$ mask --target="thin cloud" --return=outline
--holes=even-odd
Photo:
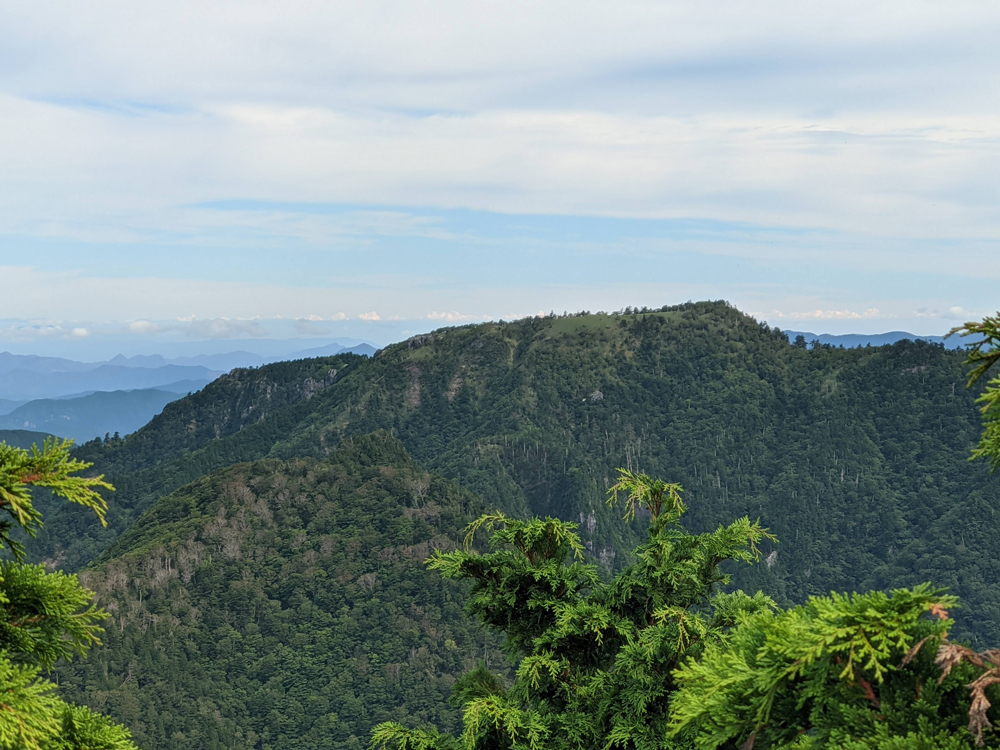
[[[206,339],[256,338],[262,338],[268,335],[267,329],[258,320],[242,319],[232,319],[224,317],[212,319],[199,319],[193,315],[171,323],[164,323],[145,320],[132,321],[124,328],[127,333],[145,337],[177,333],[189,338]]]
[[[433,311],[426,316],[428,320],[435,321],[458,322],[462,322],[481,319],[481,316],[467,315],[463,315],[457,311],[443,312],[439,312]]]
[[[294,320],[294,328],[297,333],[307,336],[319,336],[331,334],[331,329],[316,320],[306,319],[300,319]]]
[[[185,335],[192,338],[211,339],[256,338],[265,338],[268,334],[268,330],[257,320],[231,320],[224,317],[212,320],[199,320],[193,321],[180,329]]]
[[[126,330],[130,333],[141,335],[148,335],[160,333],[165,330],[162,325],[146,320],[138,320],[127,323]]]
[[[942,313],[940,317],[950,320],[967,321],[977,319],[982,317],[982,315],[968,310],[960,306],[952,306]]]
[[[788,317],[805,320],[859,320],[886,317],[876,308],[870,308],[860,312],[849,310],[818,310],[803,312],[796,312],[790,313]]]
[[[16,322],[0,327],[0,340],[20,342],[42,339],[48,340],[87,339],[91,334],[91,330],[84,326],[42,323],[36,323]]]
[[[882,313],[878,308],[869,308],[862,311],[830,309],[826,310],[820,309],[786,313],[779,310],[773,310],[769,313],[759,312],[748,313],[754,317],[762,319],[779,319],[829,321],[858,320],[886,318],[892,316]]]

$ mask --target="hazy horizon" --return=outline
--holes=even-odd
[[[159,337],[143,338],[119,335],[78,337],[50,337],[28,341],[0,343],[0,353],[66,358],[82,362],[104,362],[119,356],[127,357],[160,355],[167,359],[244,352],[257,354],[267,358],[284,359],[297,352],[337,344],[348,347],[366,343],[378,349],[397,343],[410,337],[450,326],[429,325],[419,330],[405,328],[413,321],[386,321],[384,326],[378,329],[359,329],[355,332],[381,334],[374,337],[361,337],[342,335],[291,336],[286,337],[194,338],[175,331],[172,338]],[[821,337],[875,337],[902,333],[914,338],[939,339],[943,334],[896,329],[872,331],[847,331],[839,333],[801,328],[774,326],[790,334],[790,339],[800,333]],[[961,341],[957,339],[948,346],[961,346]]]

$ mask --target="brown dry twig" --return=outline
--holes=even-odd
[[[985,689],[992,685],[1000,683],[1000,669],[990,669],[969,685],[972,699],[969,712],[969,732],[976,735],[976,745],[980,747],[984,744],[982,734],[984,728],[992,728],[992,724],[987,717],[987,712],[991,705],[985,694]]]
[[[938,680],[938,684],[942,683],[950,673],[953,668],[965,660],[981,668],[984,664],[977,653],[963,646],[949,642],[943,642],[940,646],[934,663],[941,669],[942,673]]]
[[[904,667],[910,663],[930,638],[932,636],[926,636],[911,647],[900,664],[901,667]]]

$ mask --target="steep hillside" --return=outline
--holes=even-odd
[[[280,436],[287,434],[310,408],[310,399],[367,360],[353,354],[327,358],[274,364],[255,369],[237,369],[211,383],[201,391],[171,403],[145,427],[124,439],[94,440],[77,448],[76,457],[95,463],[95,471],[107,474],[117,487],[108,515],[108,528],[102,528],[82,509],[61,504],[39,504],[46,516],[46,525],[30,545],[32,555],[74,571],[83,567],[117,538],[141,513],[160,497],[218,468],[266,456]]]
[[[761,585],[786,602],[824,591],[908,585],[929,579],[950,587],[968,603],[961,620],[964,631],[1000,640],[1000,594],[990,581],[1000,578],[1000,546],[990,533],[1000,502],[1000,483],[966,458],[980,431],[972,394],[964,390],[962,354],[924,343],[904,341],[878,349],[799,348],[726,305],[698,304],[651,314],[538,319],[442,331],[384,351],[361,378],[349,378],[316,402],[316,408],[272,453],[278,455],[318,454],[345,435],[382,428],[394,430],[418,460],[482,494],[489,504],[520,512],[557,515],[582,521],[593,552],[608,562],[635,538],[604,505],[604,493],[615,466],[632,466],[682,483],[688,490],[691,526],[700,530],[744,514],[760,517],[779,537],[766,579],[761,571],[738,572],[736,581],[746,589]]]
[[[200,391],[170,405],[146,427],[124,441],[111,443],[95,441],[77,449],[80,457],[97,462],[109,475],[120,476],[170,461],[281,413],[286,408],[310,400],[314,395],[343,377],[346,373],[366,361],[363,357],[348,355],[277,363],[257,368],[238,368],[218,378]]]
[[[171,405],[159,419],[121,444],[85,447],[119,487],[111,531],[97,530],[90,521],[67,521],[74,509],[56,515],[34,548],[38,555],[79,566],[96,556],[141,509],[178,486],[222,465],[264,457],[324,456],[346,437],[383,429],[393,431],[418,461],[481,495],[489,506],[520,514],[553,514],[581,522],[583,535],[595,556],[613,567],[637,538],[637,525],[627,525],[604,505],[604,493],[616,466],[631,466],[684,484],[690,504],[689,525],[700,530],[745,514],[760,518],[781,538],[766,567],[737,573],[737,583],[748,589],[762,588],[785,602],[828,591],[906,585],[929,579],[950,587],[966,601],[960,628],[992,642],[1000,641],[1000,544],[991,533],[1000,503],[1000,483],[966,458],[980,431],[973,393],[965,391],[962,353],[916,341],[865,349],[803,348],[723,303],[697,303],[651,313],[542,318],[441,330],[386,349],[372,360],[350,359],[325,386],[239,421],[238,398],[261,399],[268,367],[247,373],[246,386],[206,391]],[[313,360],[284,364],[289,392],[303,393],[297,383],[318,381],[317,368],[338,366]]]
[[[431,548],[452,549],[475,502],[467,492],[415,465],[398,441],[382,433],[349,441],[325,460],[269,460],[222,469],[160,500],[110,549],[105,561],[81,575],[112,615],[104,642],[87,661],[63,666],[58,673],[64,695],[113,715],[132,729],[137,744],[147,750],[205,748],[363,748],[372,724],[391,719],[454,730],[459,713],[446,705],[452,683],[481,657],[496,653],[463,612],[463,591],[421,565]]]

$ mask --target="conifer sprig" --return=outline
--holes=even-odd
[[[58,659],[84,655],[91,646],[99,645],[102,630],[98,623],[109,615],[92,605],[93,593],[81,587],[76,575],[68,575],[60,571],[47,573],[43,565],[28,565],[6,561],[0,563],[0,650],[19,654],[21,659],[50,670]]]
[[[516,666],[510,687],[481,667],[456,686],[458,704],[464,705],[464,733],[454,739],[393,724],[380,725],[372,736],[373,747],[389,750],[449,750],[457,740],[464,750],[577,750],[584,748],[662,750],[681,746],[667,735],[670,699],[675,686],[670,672],[687,656],[724,637],[725,631],[746,617],[775,606],[765,595],[721,594],[714,589],[729,580],[718,566],[726,560],[753,562],[760,558],[759,543],[772,537],[763,527],[744,518],[705,534],[691,535],[679,523],[685,509],[680,486],[622,469],[608,502],[624,494],[629,519],[642,507],[652,516],[646,541],[635,551],[635,562],[606,582],[597,565],[581,562],[585,548],[576,532],[577,524],[550,518],[520,521],[492,512],[468,525],[465,548],[432,555],[427,564],[447,577],[471,582],[467,612],[504,637],[504,648]],[[472,546],[479,530],[490,532],[486,553],[477,552]]]
[[[34,536],[41,525],[41,515],[32,502],[31,486],[44,488],[65,499],[93,510],[102,524],[106,526],[107,503],[97,489],[113,491],[113,487],[102,476],[92,477],[78,476],[79,472],[89,469],[93,465],[71,457],[73,441],[46,438],[41,450],[34,444],[29,451],[0,442],[0,509],[10,517],[0,522],[0,548],[8,546],[20,561],[24,556],[23,544],[11,538],[11,531],[17,526],[30,536]]]
[[[90,647],[100,643],[100,621],[108,615],[92,604],[93,593],[81,587],[76,576],[60,572],[48,573],[43,566],[23,564],[24,548],[11,535],[15,528],[33,536],[42,523],[41,515],[34,505],[30,489],[41,486],[70,501],[92,509],[104,524],[107,506],[98,489],[114,490],[102,477],[80,477],[75,474],[92,466],[69,456],[73,441],[52,439],[27,451],[0,442],[0,508],[8,515],[0,524],[0,547],[8,546],[18,560],[0,562],[0,747],[21,750],[135,750],[128,730],[83,707],[66,704],[58,697],[56,685],[40,676],[43,669],[51,669],[58,659],[84,655]]]
[[[979,336],[979,340],[972,342],[967,352],[966,364],[973,366],[968,376],[967,387],[971,387],[986,376],[1000,360],[1000,313],[994,316],[989,316],[980,321],[971,321],[951,330],[948,335],[958,334],[963,337],[970,336]],[[983,430],[979,444],[973,451],[972,459],[983,458],[989,461],[991,473],[1000,468],[1000,374],[988,379],[981,395],[977,398],[983,418]]]
[[[808,732],[818,747],[837,746],[836,737],[872,731],[866,723],[890,711],[889,700],[912,702],[919,699],[925,687],[911,664],[928,641],[943,645],[952,622],[946,612],[956,600],[925,584],[911,589],[811,598],[805,605],[781,612],[763,611],[743,619],[726,640],[709,644],[698,659],[689,659],[673,673],[680,687],[672,706],[672,736],[690,735],[700,750],[729,746],[792,747],[796,738]],[[926,675],[938,672],[928,657],[921,666]],[[891,686],[882,687],[890,678],[899,675]],[[963,690],[960,682],[951,688]]]
[[[666,482],[628,469],[618,469],[618,480],[608,489],[608,504],[613,507],[618,501],[620,493],[624,494],[626,511],[624,518],[626,521],[634,519],[638,508],[645,508],[655,520],[665,513],[671,518],[679,519],[686,509],[681,497],[682,489],[679,484]]]

